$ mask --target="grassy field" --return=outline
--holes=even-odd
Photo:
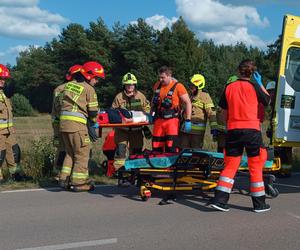
[[[17,141],[21,148],[22,154],[21,164],[27,174],[31,176],[39,176],[49,174],[51,166],[47,166],[53,162],[55,149],[52,145],[53,129],[52,131],[51,119],[50,115],[41,115],[33,117],[16,117],[14,120]],[[91,163],[94,174],[93,178],[97,184],[103,183],[108,184],[116,183],[115,179],[108,178],[102,175],[100,164],[105,158],[102,152],[102,140],[100,137],[97,142],[93,144],[92,151],[93,149],[93,159]],[[0,190],[30,188],[50,186],[56,185],[50,178],[46,177],[47,178],[36,178],[33,182],[21,183],[6,183],[0,186]],[[44,160],[44,156],[50,154],[49,162]],[[4,174],[8,176],[8,172],[4,163]],[[106,136],[108,129],[103,129],[103,136]]]
[[[34,183],[2,185],[0,189],[15,188],[22,188],[53,185],[49,179],[50,178],[42,178],[47,172],[48,166],[53,160],[55,150],[53,147],[51,142],[53,134],[50,115],[40,115],[33,117],[16,117],[15,120],[16,136],[22,151],[22,160],[21,164],[29,175],[34,175],[39,176]],[[103,129],[102,136],[92,147],[93,154],[92,159],[92,164],[95,175],[95,178],[98,183],[114,183],[117,181],[102,176],[100,165],[105,158],[102,152],[102,138],[104,138],[110,129]],[[213,142],[209,133],[209,129],[208,128],[205,136],[204,149],[214,151],[217,149],[217,143]],[[293,153],[294,156],[293,169],[299,171],[300,169],[300,148],[294,148]],[[145,139],[145,147],[151,150],[151,141]],[[44,156],[48,154],[50,155],[50,163],[45,161]],[[264,136],[264,140],[267,145],[268,139]]]

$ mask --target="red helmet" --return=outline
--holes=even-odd
[[[71,66],[68,71],[66,75],[66,79],[67,81],[71,81],[72,79],[72,75],[76,73],[81,71],[82,67],[82,66],[77,64],[72,66]]]
[[[0,78],[9,78],[10,77],[10,73],[7,67],[1,64],[0,65]]]
[[[87,80],[91,80],[91,79],[96,77],[100,77],[104,79],[105,77],[104,69],[102,65],[97,62],[93,61],[88,61],[90,62],[86,62],[82,67],[81,72],[83,75]]]

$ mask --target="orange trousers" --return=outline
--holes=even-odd
[[[174,118],[166,119],[159,118],[154,122],[153,131],[152,144],[152,148],[154,151],[165,152],[177,152],[178,142],[179,125],[180,123],[178,118]]]

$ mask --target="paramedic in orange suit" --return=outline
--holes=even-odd
[[[179,133],[181,106],[185,107],[184,113],[185,111],[184,131],[188,133],[191,131],[191,120],[192,104],[186,89],[185,88],[182,83],[177,82],[172,76],[172,72],[170,68],[164,66],[159,69],[159,81],[155,83],[153,90],[154,90],[154,96],[151,105],[151,112],[154,117],[153,135],[152,142],[152,147],[154,151],[164,152],[177,152],[176,142],[178,139],[178,133]]]
[[[239,79],[227,85],[220,100],[219,105],[225,112],[227,119],[226,121],[227,129],[224,160],[225,166],[224,170],[221,172],[218,184],[215,190],[215,196],[211,202],[210,207],[223,211],[230,210],[227,204],[234,182],[234,177],[240,165],[240,162],[245,148],[248,158],[248,165],[250,176],[250,193],[252,200],[254,212],[264,212],[270,210],[270,206],[265,203],[265,190],[262,171],[267,158],[267,154],[266,149],[262,148],[262,135],[260,129],[260,121],[258,115],[259,102],[265,106],[269,105],[270,97],[262,84],[261,77],[256,71],[256,67],[254,62],[250,60],[243,60],[238,67],[239,75]],[[253,76],[256,82],[254,83],[249,80]]]

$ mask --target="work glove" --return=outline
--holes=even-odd
[[[253,73],[253,77],[256,82],[260,87],[263,86],[262,79],[261,75],[256,71]]]
[[[192,126],[192,124],[190,120],[185,120],[184,125],[184,132],[188,133],[191,132]]]
[[[219,131],[216,129],[211,129],[211,134],[213,138],[214,143],[216,140],[217,142],[218,134],[219,136]]]

